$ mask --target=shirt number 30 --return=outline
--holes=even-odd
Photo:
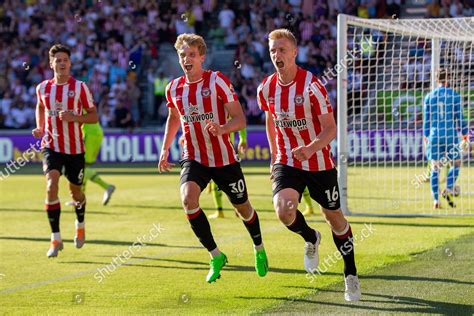
[[[231,188],[231,193],[240,193],[244,192],[245,188],[245,184],[243,179],[238,180],[240,181],[234,183],[230,183],[229,185]]]

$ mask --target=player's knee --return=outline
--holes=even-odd
[[[292,199],[290,199],[283,197],[278,196],[274,198],[274,207],[276,212],[279,213],[286,213],[297,210],[297,202]]]
[[[70,193],[70,195],[74,201],[82,201],[84,199],[84,195],[82,191],[71,190]]]
[[[338,231],[342,231],[346,226],[348,222],[345,218],[341,210],[340,209],[335,211],[322,208],[323,213],[328,224],[330,225],[333,230]]]
[[[52,195],[57,195],[58,191],[58,185],[56,184],[51,183],[47,185],[47,194],[49,195],[54,194]]]
[[[247,218],[250,214],[251,216],[252,208],[252,207],[249,201],[248,200],[244,203],[240,204],[233,204],[234,207],[236,212],[240,214],[242,217]]]
[[[48,195],[49,194],[57,194],[58,190],[58,181],[55,181],[55,179],[49,179],[48,178],[46,187]]]
[[[185,210],[189,210],[194,209],[199,207],[198,199],[192,198],[191,196],[184,194],[182,196],[182,205],[184,209]]]
[[[295,216],[294,212],[288,211],[277,211],[276,213],[278,218],[282,224],[283,223],[286,227],[287,226],[293,223]]]

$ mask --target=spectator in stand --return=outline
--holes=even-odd
[[[124,102],[126,97],[122,97],[121,100],[122,102],[119,102],[117,104],[114,111],[115,127],[122,128],[127,128],[131,130],[133,126],[132,116],[130,110],[121,103]]]
[[[6,117],[10,111],[10,110],[13,100],[12,96],[11,98],[11,93],[10,91],[6,91],[2,99],[0,99],[0,110]]]
[[[309,59],[309,55],[311,47],[310,46],[307,40],[301,41],[298,47],[298,53],[296,61],[299,66],[306,69],[308,65]]]
[[[209,20],[211,17],[211,13],[215,11],[214,10],[216,6],[216,0],[203,0],[202,2],[202,6],[204,14],[204,18],[205,20]]]
[[[247,119],[247,124],[253,125],[258,124],[263,124],[263,120],[264,114],[259,108],[255,92],[258,86],[257,80],[246,79],[244,83],[242,90],[242,95],[244,99],[245,103],[245,112]]]
[[[225,39],[226,33],[225,29],[219,26],[217,26],[209,31],[208,36],[212,43],[212,48],[216,50],[221,49],[223,49],[225,45]]]
[[[118,61],[116,60],[114,60],[112,65],[110,68],[109,77],[108,82],[110,86],[111,86],[116,83],[125,80],[126,76],[126,72],[123,68],[118,65]]]
[[[98,106],[98,110],[101,114],[100,119],[100,123],[102,127],[112,127],[114,124],[114,114],[110,107],[108,103],[109,101],[108,95],[105,95],[101,100]]]
[[[6,115],[10,118],[7,120],[8,124],[7,127],[13,128],[20,129],[28,128],[32,124],[34,116],[34,111],[30,108],[26,107],[23,103],[20,102],[15,104],[11,107],[10,112]]]
[[[48,61],[43,58],[52,44],[61,42],[75,47],[72,57],[74,62],[73,75],[87,81],[97,104],[102,104],[98,111],[102,122],[109,125],[120,94],[127,89],[126,80],[134,80],[136,86],[144,86],[148,81],[147,73],[150,68],[154,73],[157,68],[168,70],[167,65],[162,66],[161,49],[175,42],[177,33],[194,31],[202,35],[206,34],[212,49],[235,48],[235,60],[240,61],[240,68],[235,67],[232,75],[237,94],[241,95],[242,78],[260,78],[274,71],[269,57],[267,42],[268,30],[284,27],[289,28],[302,38],[298,63],[307,63],[307,69],[318,75],[336,63],[336,22],[338,13],[357,15],[358,5],[365,6],[363,14],[370,17],[400,16],[402,0],[318,0],[252,1],[248,0],[219,2],[214,0],[144,1],[111,0],[107,1],[22,1],[4,0],[0,10],[0,111],[4,117],[3,125],[18,126],[11,117],[10,106],[14,102],[16,111],[22,112],[34,107],[35,97],[34,84],[52,76]],[[451,0],[429,0],[427,15],[431,17],[445,17],[474,16],[474,7],[469,1]],[[144,117],[137,104],[143,104],[147,109],[148,95],[142,92],[137,103],[136,96],[128,96],[134,121],[143,122]],[[327,88],[330,95],[335,95],[335,87],[331,82]],[[23,104],[23,109],[18,109],[16,104]],[[153,94],[153,88],[148,93]]]
[[[246,53],[243,57],[243,61],[241,63],[240,73],[244,79],[252,79],[256,77],[256,71],[254,66],[252,57],[247,54]]]
[[[153,115],[153,119],[157,120],[158,116],[159,108],[161,105],[164,99],[165,95],[165,90],[167,83],[168,85],[169,80],[164,74],[161,70],[153,80],[154,90],[154,98]]]
[[[388,0],[386,1],[387,5],[387,14],[390,18],[391,17],[395,15],[396,17],[400,17],[401,9],[401,0]]]
[[[449,13],[450,17],[461,17],[463,14],[463,6],[460,0],[452,0],[452,1],[449,7]]]
[[[204,14],[203,9],[201,5],[199,0],[194,0],[192,8],[192,14],[194,15],[195,21],[195,25],[194,23],[196,33],[199,34],[200,34],[204,25],[203,23],[204,19]]]
[[[131,119],[136,127],[139,127],[141,123],[141,120],[139,104],[139,100],[141,93],[139,88],[136,84],[136,80],[131,78],[130,77],[127,81],[126,86],[126,91],[127,91],[125,95],[128,96],[130,104]]]
[[[305,42],[306,42],[311,39],[311,38],[313,35],[314,27],[314,23],[312,18],[310,17],[312,16],[307,15],[305,19],[300,23],[299,28],[301,36],[301,40]]]
[[[236,31],[232,28],[228,28],[227,30],[226,28],[226,36],[224,40],[226,49],[235,49],[238,45],[238,40]]]
[[[220,26],[224,29],[228,29],[233,27],[234,25],[235,14],[234,11],[229,8],[229,4],[228,3],[224,3],[223,8],[219,13],[218,17],[220,24]]]
[[[440,10],[439,1],[435,0],[430,0],[432,1],[428,1],[428,3],[426,7],[427,8],[426,17],[427,18],[435,18],[440,16]]]

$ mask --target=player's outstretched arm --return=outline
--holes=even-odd
[[[292,151],[295,156],[295,158],[301,161],[309,159],[313,154],[327,146],[337,135],[337,127],[334,118],[333,113],[327,113],[318,116],[319,121],[322,129],[321,132],[316,139],[306,146],[302,146],[292,149]]]
[[[246,121],[245,116],[243,112],[242,107],[239,101],[233,101],[225,104],[224,105],[230,117],[230,119],[223,125],[218,124],[217,122],[213,122],[209,121],[206,126],[206,130],[208,130],[212,135],[216,136],[220,136],[224,134],[229,134],[229,133],[238,131],[246,127]]]
[[[169,152],[169,148],[175,137],[178,130],[180,126],[180,116],[178,110],[175,108],[169,108],[169,112],[165,128],[165,132],[163,144],[161,150],[160,159],[158,164],[158,168],[160,173],[164,171],[168,173],[175,164],[168,162]]]

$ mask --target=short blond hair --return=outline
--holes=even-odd
[[[269,41],[270,40],[274,40],[284,38],[288,39],[296,48],[297,46],[297,41],[293,33],[287,29],[281,28],[282,29],[277,29],[272,31],[268,36]]]
[[[183,33],[177,37],[177,39],[174,45],[174,46],[177,51],[181,49],[182,49],[183,46],[193,46],[198,48],[199,53],[201,56],[206,54],[207,48],[206,44],[202,36],[196,35],[198,34],[187,33]]]

